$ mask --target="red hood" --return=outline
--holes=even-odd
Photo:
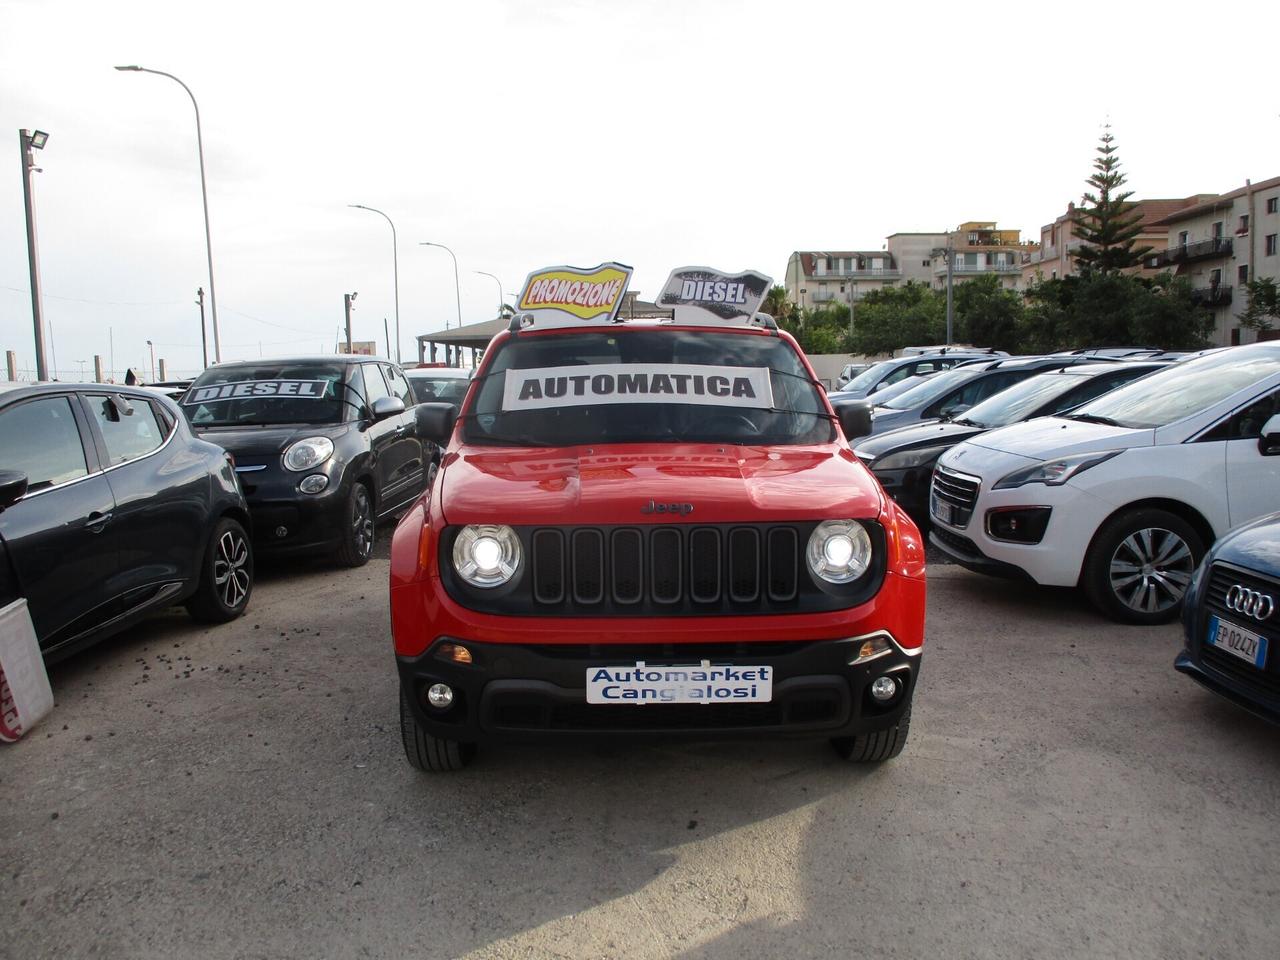
[[[671,514],[640,513],[649,502],[693,504],[693,512],[682,518],[687,523],[877,517],[882,503],[875,481],[848,449],[833,443],[813,446],[744,447],[712,444],[629,444],[527,449],[465,445],[450,453],[444,463],[441,503],[447,524],[481,523],[634,524],[673,522]]]

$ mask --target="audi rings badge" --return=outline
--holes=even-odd
[[[1262,593],[1239,584],[1234,584],[1228,590],[1225,599],[1225,605],[1229,609],[1261,621],[1267,620],[1275,610],[1275,602],[1271,595]]]

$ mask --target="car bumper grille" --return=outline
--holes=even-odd
[[[951,504],[954,509],[954,525],[962,528],[968,525],[977,502],[980,489],[980,480],[939,466],[933,474],[932,492],[933,496],[944,502]]]

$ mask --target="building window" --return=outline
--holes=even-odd
[[[1219,287],[1221,280],[1221,270],[1216,268],[1209,271],[1209,281],[1211,287]]]
[[[1236,232],[1239,235],[1247,234],[1249,229],[1249,216],[1246,214],[1239,217],[1239,226]]]
[[[1277,254],[1277,233],[1266,235],[1264,242],[1264,249],[1265,255],[1271,256]]]
[[[1223,235],[1223,221],[1217,221],[1212,224],[1212,237],[1215,239],[1220,239]]]
[[[929,267],[931,264],[931,260],[925,259],[927,260],[922,260],[922,266],[925,267]]]
[[[1277,213],[1280,206],[1280,197],[1273,197],[1275,196],[1266,199],[1266,213],[1271,214]]]
[[[1238,266],[1238,283],[1242,285],[1246,284],[1249,279],[1249,268],[1247,264],[1242,264]]]
[[[1239,327],[1236,327],[1231,329],[1230,344],[1232,346],[1237,346],[1241,344],[1241,331]]]
[[[1185,247],[1188,242],[1188,231],[1180,231],[1178,237],[1178,245],[1181,247]]]

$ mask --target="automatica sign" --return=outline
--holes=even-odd
[[[609,404],[660,403],[698,404],[744,408],[771,409],[773,405],[769,368],[682,364],[615,363],[526,369],[508,369],[505,374],[502,409],[507,412],[545,408]]]

